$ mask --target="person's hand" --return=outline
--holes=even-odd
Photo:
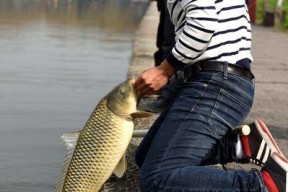
[[[169,63],[165,60],[158,66],[150,68],[144,71],[135,79],[134,86],[137,91],[137,94],[139,101],[142,96],[146,95],[150,95],[158,91],[164,87],[167,83],[170,77],[174,74],[175,70]]]

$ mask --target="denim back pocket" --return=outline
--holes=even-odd
[[[220,89],[218,96],[218,98],[213,110],[212,109],[211,115],[208,122],[215,130],[220,130],[215,127],[227,127],[227,126],[231,129],[233,129],[244,121],[248,114],[251,109],[253,102],[254,90],[252,86],[248,84],[245,90],[241,88],[235,86],[231,86],[229,83],[227,84],[223,82],[226,86],[225,89]]]

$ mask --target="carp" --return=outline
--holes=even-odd
[[[82,130],[78,132],[63,134],[62,138],[67,148],[67,153],[63,163],[59,178],[54,190],[56,192],[71,192],[75,191],[80,192],[95,192],[100,191],[102,187],[111,175],[113,173],[119,178],[123,176],[127,168],[127,162],[125,156],[125,152],[132,138],[134,126],[133,120],[136,118],[149,117],[151,113],[137,111],[137,95],[132,83],[133,79],[129,79],[116,87],[102,99],[100,101],[92,113]]]

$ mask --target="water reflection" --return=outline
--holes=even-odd
[[[79,25],[82,20],[81,26],[92,27],[98,26],[98,27],[110,29],[118,31],[132,30],[139,21],[145,9],[143,6],[145,0],[140,1],[126,0],[0,0],[0,22],[4,23],[11,22],[19,24],[24,24],[28,22],[36,22],[40,20],[44,20],[47,22],[69,25]]]
[[[0,129],[0,192],[13,192],[17,191],[26,192],[52,192],[65,154],[65,148],[60,139],[61,135],[65,132],[72,132],[81,129],[100,98],[126,77],[131,50],[133,35],[134,31],[146,9],[148,1],[115,0],[0,0]]]

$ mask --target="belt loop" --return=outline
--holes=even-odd
[[[226,79],[228,78],[228,63],[226,60],[223,64],[223,78]]]

